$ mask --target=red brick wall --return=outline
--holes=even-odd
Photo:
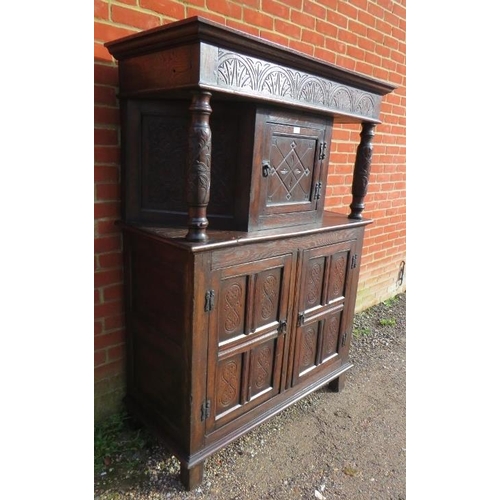
[[[117,65],[102,44],[126,35],[195,15],[200,15],[326,61],[398,85],[397,90],[384,98],[381,110],[381,123],[376,129],[369,191],[366,197],[364,216],[374,219],[374,223],[368,227],[365,240],[357,302],[358,312],[405,290],[406,284],[398,286],[397,280],[401,262],[406,260],[405,122],[406,92],[405,64],[406,0],[156,0],[94,0],[95,110],[95,404],[96,418],[116,409],[123,394],[124,344],[123,298],[122,293],[121,236],[114,223],[119,216],[119,113],[117,97]],[[348,213],[353,166],[360,128],[351,125],[334,128],[334,140],[331,150],[326,207],[344,213]]]

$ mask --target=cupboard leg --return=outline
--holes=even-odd
[[[332,381],[328,384],[329,388],[334,392],[340,392],[344,389],[346,380],[346,373],[342,373],[339,377]]]
[[[189,469],[187,465],[181,464],[181,472],[180,477],[181,481],[185,488],[189,491],[201,485],[203,480],[204,470],[204,462],[202,462],[190,468]]]

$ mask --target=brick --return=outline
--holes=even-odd
[[[114,316],[123,312],[123,305],[121,301],[115,301],[94,305],[94,316],[97,318],[104,318],[108,316]]]
[[[292,9],[291,11],[290,20],[294,23],[303,28],[307,28],[314,29],[316,20],[313,16]]]
[[[118,218],[120,214],[120,204],[114,201],[110,202],[102,201],[94,204],[94,218],[97,219],[107,217],[114,217]]]
[[[309,43],[313,45],[323,47],[325,42],[325,37],[315,31],[307,30],[302,30],[302,41]]]
[[[94,144],[105,145],[118,145],[118,134],[116,129],[94,129]]]
[[[327,21],[337,27],[342,29],[346,29],[348,25],[348,18],[345,16],[335,11],[327,11]]]
[[[331,39],[335,40],[338,34],[338,28],[333,24],[331,22],[327,22],[316,18],[315,25],[315,30],[319,33],[323,34],[327,39]]]
[[[107,1],[99,0],[94,0],[94,18],[105,20],[109,20],[109,4]]]
[[[314,57],[315,57],[331,64],[333,63],[335,56],[335,55],[332,51],[317,47],[314,47],[314,54],[313,52]]]
[[[217,12],[225,16],[230,17],[234,19],[242,19],[242,7],[236,3],[228,0],[206,0],[206,7],[210,10]]]
[[[337,8],[336,10],[340,13],[351,19],[356,19],[357,17],[358,9],[346,2],[340,2],[337,4]]]
[[[127,29],[115,26],[114,25],[100,22],[94,22],[94,40],[97,41],[104,42],[113,41],[118,39],[132,34],[137,32],[137,29]]]
[[[241,5],[243,5],[254,8],[259,9],[260,7],[260,1],[262,0],[238,0]]]
[[[119,375],[123,374],[124,368],[124,360],[116,360],[118,361],[109,362],[94,368],[94,379],[99,380],[108,377]]]
[[[117,220],[113,218],[110,219],[97,221],[97,234],[100,236],[118,234],[121,232],[119,227],[117,224]],[[102,261],[101,264],[102,267]],[[105,266],[108,267],[110,266]]]
[[[227,19],[226,22],[226,26],[230,27],[255,36],[259,36],[259,29],[255,27],[249,25],[242,22],[231,20],[233,19]]]
[[[94,304],[98,304],[101,303],[101,290],[97,289],[95,289],[94,292]]]
[[[119,315],[111,316],[104,319],[104,330],[107,332],[118,329],[123,329],[125,325],[125,315],[121,314]],[[120,331],[120,335],[124,335],[124,333]]]
[[[107,351],[105,350],[94,351],[94,366],[96,367],[105,363],[107,359]]]
[[[277,1],[273,0],[261,0],[261,10],[270,15],[278,17],[282,19],[290,19],[290,8],[282,3],[278,3]]]
[[[117,88],[118,84],[118,70],[117,66],[113,64],[94,63],[94,81],[96,84],[107,85],[113,86]]]
[[[121,344],[114,347],[108,348],[107,351],[107,358],[108,362],[112,362],[118,360],[124,359],[125,357],[125,344]]]
[[[94,322],[94,335],[98,335],[102,333],[103,329],[103,321],[99,320]]]
[[[364,58],[364,51],[355,46],[353,46],[347,45],[346,55],[354,59],[359,60],[363,60]]]
[[[94,60],[96,61],[105,62],[109,62],[109,63],[113,62],[113,58],[109,52],[104,46],[102,42],[95,42],[94,45]]]
[[[338,40],[335,40],[327,38],[325,40],[325,45],[327,49],[331,50],[335,53],[344,54],[346,53],[346,49],[347,47],[345,43]]]
[[[151,10],[151,11],[166,15],[172,18],[181,19],[185,17],[185,9],[183,5],[176,1],[170,0],[139,0],[139,6],[145,9]]]
[[[116,89],[115,87],[99,85],[94,85],[94,102],[97,104],[103,104],[109,106],[117,106],[118,104],[116,93]]]
[[[94,287],[97,288],[108,285],[122,282],[123,274],[122,270],[118,268],[119,269],[107,270],[103,270],[94,273]]]
[[[289,45],[290,48],[298,51],[304,54],[309,55],[314,55],[314,50],[315,50],[314,46],[305,43],[297,40],[290,40]]]
[[[113,285],[106,287],[105,286],[102,290],[104,301],[110,301],[118,299],[122,300],[123,298],[123,285],[121,284],[116,284],[118,285]]]
[[[385,35],[390,35],[392,30],[392,26],[390,24],[379,19],[377,19],[375,25],[375,29],[381,33]]]
[[[108,252],[112,251],[121,250],[121,236],[107,236],[105,237],[99,237],[94,240],[94,252],[97,253]]]
[[[188,6],[186,8],[186,17],[191,17],[197,15],[201,16],[224,25],[225,23],[226,17],[222,15],[217,14],[214,12],[206,10],[202,10],[198,8],[192,8]]]
[[[321,19],[325,19],[326,17],[326,8],[316,3],[314,3],[310,0],[304,0],[303,5],[302,11],[315,17]]]
[[[117,330],[112,332],[99,335],[94,337],[94,350],[105,349],[112,346],[118,345],[124,342],[125,338],[124,331],[119,331]]]
[[[118,182],[119,178],[119,167],[115,166],[94,165],[94,182]],[[115,151],[119,148],[100,148],[103,149],[111,149]]]
[[[301,28],[295,24],[279,19],[274,19],[274,28],[277,32],[281,33],[286,36],[293,38],[299,39],[301,32]]]
[[[289,41],[289,39],[285,37],[273,32],[269,32],[261,30],[260,33],[261,38],[266,39],[274,43],[276,43],[285,47],[288,47]]]
[[[94,123],[101,125],[113,125],[118,126],[120,122],[119,119],[119,109],[114,107],[94,106]]]
[[[111,17],[113,22],[130,26],[144,30],[154,28],[161,25],[160,17],[149,13],[141,12],[137,10],[117,5],[111,5]]]
[[[348,30],[353,33],[355,33],[361,36],[362,37],[366,37],[367,33],[367,27],[363,24],[353,20],[350,20],[348,24]]]
[[[243,20],[247,23],[256,26],[261,29],[268,29],[272,30],[274,22],[272,17],[266,14],[256,11],[244,8],[243,13]]]
[[[358,44],[357,43],[358,37],[356,34],[349,31],[341,30],[339,30],[338,39],[344,42],[349,45],[357,46]]]
[[[120,159],[120,150],[118,146],[94,146],[94,161],[98,164],[108,163],[109,164],[113,163],[117,164]],[[113,176],[118,180],[118,169],[116,169],[117,174]],[[96,180],[96,176],[97,172],[94,170],[94,180]],[[102,168],[107,168],[103,166]]]
[[[120,200],[120,188],[118,184],[110,183],[104,184],[98,184],[95,186],[96,190],[96,197],[98,201]]]

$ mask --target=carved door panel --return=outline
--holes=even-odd
[[[211,432],[279,393],[282,374],[284,339],[289,321],[290,282],[292,267],[292,254],[286,255],[226,268],[214,273],[214,306],[210,314],[209,352],[207,394],[211,409],[207,422],[207,433]]]
[[[278,117],[269,117],[264,125],[261,162],[262,166],[261,179],[262,184],[260,209],[262,214],[276,214],[294,212],[315,211],[317,206],[323,186],[320,186],[322,161],[326,157],[325,125],[296,120],[292,123],[288,123]]]
[[[295,347],[292,385],[323,369],[334,370],[346,360],[346,342],[349,325],[347,314],[347,299],[350,295],[352,269],[356,266],[355,241],[349,241],[303,251],[301,262],[301,285],[299,289],[298,323]]]

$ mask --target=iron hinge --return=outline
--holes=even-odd
[[[215,295],[215,291],[213,290],[208,290],[205,295],[205,304],[204,308],[205,312],[207,312],[212,311],[214,307]]]
[[[319,200],[321,195],[322,182],[317,182],[315,185],[313,200]]]
[[[347,331],[345,331],[342,336],[341,343],[342,348],[344,346],[345,346],[346,341],[347,337]]]
[[[206,419],[210,417],[210,413],[211,403],[210,399],[208,399],[204,401],[201,406],[201,420],[202,422],[206,420]]]
[[[326,155],[326,151],[327,143],[325,142],[323,142],[319,144],[319,157],[318,155],[319,160],[321,160],[325,159]]]
[[[354,254],[351,259],[351,269],[355,269],[357,266],[357,254]]]

